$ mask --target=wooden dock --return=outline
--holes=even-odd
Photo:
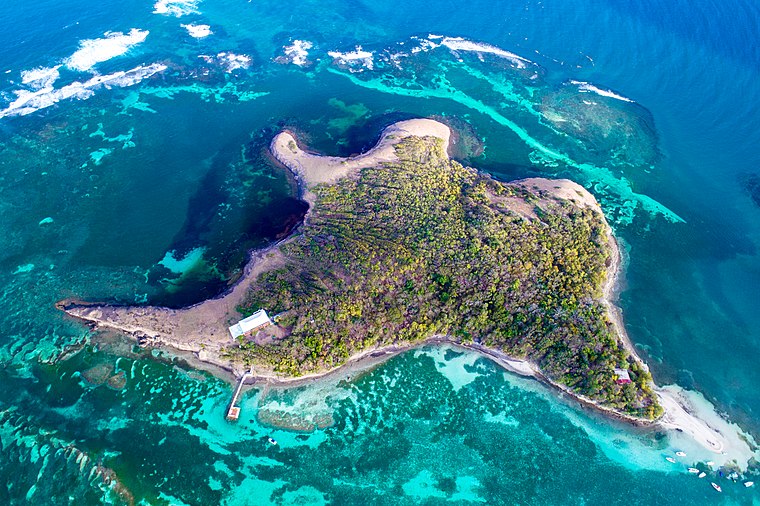
[[[240,379],[228,409],[226,417],[228,421],[238,421],[240,413],[240,408],[238,405],[239,398],[243,387],[247,380],[254,378],[253,370],[250,371],[245,373]]]

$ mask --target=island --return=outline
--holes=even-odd
[[[68,300],[59,302],[61,310],[98,328],[110,328],[136,336],[142,345],[191,351],[201,362],[219,367],[252,382],[292,384],[319,377],[351,363],[394,354],[427,343],[443,343],[475,350],[516,373],[533,376],[601,411],[639,424],[657,423],[689,434],[713,452],[722,452],[728,443],[719,431],[692,414],[678,397],[656,387],[647,367],[628,340],[614,299],[620,263],[618,245],[597,201],[586,189],[568,180],[528,179],[505,183],[450,159],[447,152],[452,133],[445,124],[427,118],[399,122],[386,128],[374,149],[349,159],[308,153],[288,130],[277,135],[270,144],[273,157],[291,171],[309,208],[302,224],[287,239],[252,253],[240,280],[221,296],[183,309],[139,306],[116,306]]]

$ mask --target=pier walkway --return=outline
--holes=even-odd
[[[237,421],[239,417],[240,413],[240,408],[237,404],[243,387],[247,380],[255,378],[254,377],[253,367],[251,370],[243,375],[240,379],[237,387],[233,396],[226,415],[227,420],[232,421]]]

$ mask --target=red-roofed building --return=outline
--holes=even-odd
[[[632,382],[630,378],[629,371],[625,369],[616,368],[614,371],[616,378],[617,384],[627,384]]]

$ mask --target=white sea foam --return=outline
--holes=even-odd
[[[186,29],[190,36],[194,38],[205,38],[213,33],[209,25],[199,24],[182,24],[181,26]]]
[[[125,87],[134,85],[142,80],[166,69],[166,65],[158,64],[152,64],[145,66],[140,66],[127,71],[121,71],[106,75],[97,75],[84,82],[77,81],[57,89],[50,86],[35,91],[23,90],[15,90],[16,97],[4,110],[0,110],[0,118],[8,116],[23,116],[48,107],[62,100],[75,98],[82,100],[89,98],[100,88]]]
[[[237,54],[230,52],[222,52],[217,54],[217,62],[224,67],[226,72],[231,72],[237,69],[246,69],[250,67],[252,60],[250,56],[242,54]]]
[[[250,67],[252,60],[250,56],[241,54],[237,54],[229,52],[221,52],[214,56],[201,54],[198,57],[202,59],[209,64],[221,66],[228,73],[241,68],[245,69]]]
[[[633,100],[615,93],[610,90],[606,89],[599,88],[591,83],[581,81],[571,80],[568,83],[578,86],[580,92],[589,92],[594,93],[601,96],[612,98],[623,101],[633,103]]]
[[[294,40],[292,45],[283,47],[285,56],[282,60],[287,63],[292,63],[299,66],[306,66],[308,63],[307,56],[308,58],[308,50],[313,47],[313,43],[309,41],[299,40]]]
[[[386,55],[387,61],[394,65],[394,66],[400,70],[402,69],[402,59],[410,56],[410,54],[405,52],[396,52],[392,53],[387,51]]]
[[[65,65],[73,70],[84,71],[90,70],[96,64],[124,54],[132,47],[144,41],[149,33],[147,30],[143,30],[132,28],[127,34],[120,32],[106,32],[104,38],[84,40],[80,42],[80,48],[64,61]]]
[[[442,38],[441,36],[429,35],[428,39],[423,39],[416,37],[411,37],[418,42],[418,46],[412,48],[411,53],[415,54],[421,52],[426,52],[430,50],[441,46],[442,45],[434,41],[435,38]]]
[[[374,66],[374,52],[363,51],[362,46],[356,46],[354,51],[344,53],[335,51],[328,52],[328,55],[337,63],[348,66],[353,71],[357,65],[372,70]]]
[[[155,4],[153,13],[158,14],[180,17],[189,14],[199,14],[198,7],[200,0],[157,0]]]
[[[59,72],[60,64],[53,67],[39,67],[34,69],[26,70],[21,72],[22,83],[27,85],[36,90],[52,87],[54,83],[59,77]]]
[[[431,34],[421,48],[423,50],[428,50],[440,46],[444,46],[455,52],[461,51],[474,52],[481,54],[492,54],[508,60],[513,64],[519,68],[525,68],[526,64],[532,64],[533,62],[512,52],[507,51],[495,46],[484,43],[480,43],[459,37],[450,37]]]

